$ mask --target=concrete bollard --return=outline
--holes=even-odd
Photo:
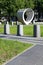
[[[34,31],[33,29],[34,37],[40,37],[40,25],[34,25]]]
[[[17,25],[17,35],[19,36],[23,36],[23,25]]]
[[[8,21],[7,24],[5,22],[4,27],[4,34],[10,34],[10,29]]]

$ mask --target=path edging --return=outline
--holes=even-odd
[[[32,46],[20,53],[14,57],[2,64],[3,65],[5,65],[15,59],[19,56],[25,52],[29,50],[35,46],[37,45],[35,44],[32,45]]]

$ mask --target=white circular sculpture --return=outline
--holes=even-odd
[[[30,8],[26,8],[28,9],[20,9],[17,11],[17,15],[18,21],[23,23],[24,24],[29,25],[27,24],[31,23],[32,19],[33,21],[34,15],[34,11]]]

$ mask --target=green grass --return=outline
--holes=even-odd
[[[27,25],[29,26],[25,25],[24,26],[24,30],[23,28],[24,32],[24,35],[31,36],[33,36],[33,25]]]
[[[0,39],[0,65],[1,65],[6,61],[10,59],[14,56],[15,56],[24,50],[30,47],[31,46],[33,45],[31,44],[25,44],[21,42],[9,40],[6,40]]]
[[[43,25],[40,25],[41,35],[42,38],[43,36]]]
[[[33,36],[33,25],[24,25],[23,27],[23,31],[25,36]],[[10,28],[10,33],[13,34],[17,34],[17,26],[16,25]],[[40,25],[40,29],[41,33],[40,34],[42,38],[43,36],[43,25]]]
[[[25,31],[23,31],[25,36],[33,36],[33,25],[24,25],[23,30]],[[15,24],[14,26],[10,26],[10,34],[17,34],[17,26]],[[43,25],[40,25],[41,35],[42,38],[43,36]],[[0,33],[4,33],[4,28],[2,27],[0,27]]]
[[[33,25],[29,25],[29,26],[24,25],[23,29],[24,31],[24,35],[34,36],[33,35]],[[15,24],[14,26],[10,26],[10,34],[17,34],[17,26]],[[3,27],[5,26],[1,27],[0,28],[0,33],[4,33],[4,28]]]
[[[2,25],[0,25],[0,33],[4,33],[4,26]]]
[[[17,26],[15,25],[13,26],[11,26],[10,29],[10,34],[17,34]]]

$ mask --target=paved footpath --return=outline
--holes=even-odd
[[[39,38],[29,37],[23,37],[11,36],[7,35],[9,36],[4,35],[0,35],[0,38],[4,38],[5,40],[5,38],[15,40],[13,39],[18,40],[19,40],[23,42],[28,42],[29,43],[30,42],[36,44],[36,45],[22,54],[15,58],[12,58],[14,59],[9,62],[3,65],[43,65],[43,38]]]
[[[13,40],[16,40],[27,43],[39,44],[43,45],[43,37],[38,38],[34,37],[30,37],[22,36],[10,35],[8,35],[0,34],[0,38]]]

